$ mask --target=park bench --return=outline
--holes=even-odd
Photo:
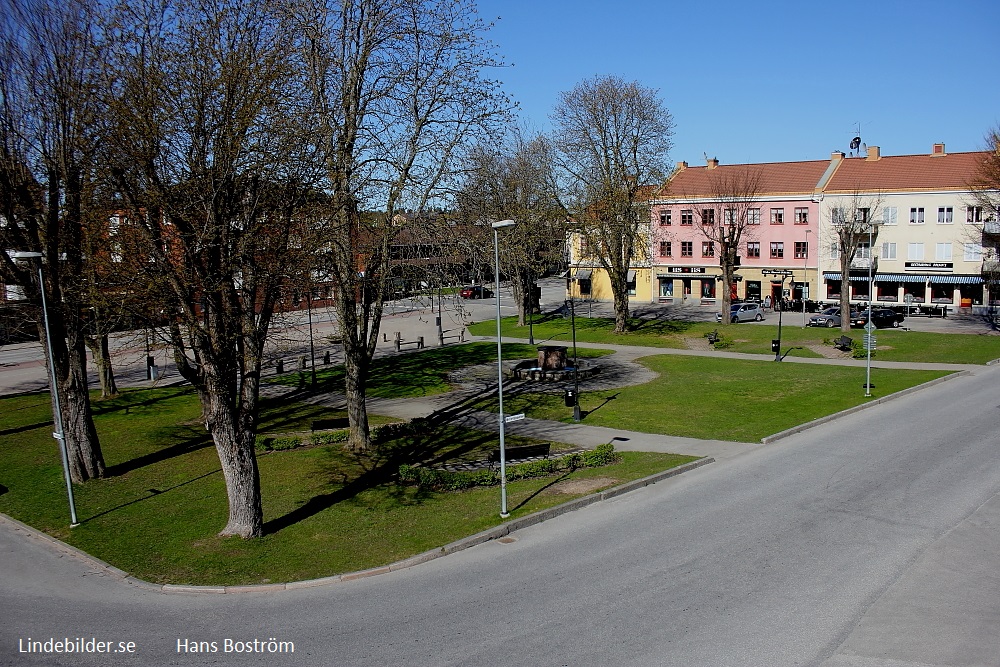
[[[714,345],[714,344],[718,343],[721,338],[719,334],[718,330],[713,330],[715,331],[708,333],[707,338],[709,343]]]
[[[835,347],[844,351],[851,351],[852,349],[853,339],[845,335],[843,335],[833,341],[834,347]]]
[[[418,349],[424,349],[424,337],[419,335],[415,341],[406,341],[402,339],[401,332],[395,332],[394,343],[394,348],[396,352],[400,352],[403,346],[411,345],[416,347]]]
[[[551,443],[538,444],[509,447],[505,447],[505,460],[512,460],[525,459],[535,457],[548,457],[550,453]],[[488,461],[492,463],[499,462],[500,458],[500,452],[498,448],[489,453]]]

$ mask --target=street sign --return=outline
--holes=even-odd
[[[870,334],[877,329],[876,328],[873,324],[873,323],[869,321],[870,322],[866,322],[864,329],[868,334]]]
[[[504,419],[505,423],[509,423],[525,419],[525,413],[517,413],[519,414],[507,415]]]
[[[863,337],[863,344],[865,350],[875,350],[876,348],[877,341],[875,336],[870,334],[865,334]]]

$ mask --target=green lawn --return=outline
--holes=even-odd
[[[69,530],[67,505],[59,458],[51,436],[51,415],[47,393],[0,399],[0,511],[53,535],[143,579],[164,583],[215,584],[250,584],[308,579],[386,564],[440,546],[499,523],[499,491],[492,487],[449,493],[418,490],[395,482],[399,464],[481,458],[496,445],[496,435],[444,427],[430,429],[420,435],[387,441],[372,455],[354,454],[337,445],[273,452],[259,456],[267,536],[256,540],[216,537],[226,521],[226,494],[217,456],[199,420],[199,406],[193,392],[180,388],[127,391],[118,399],[95,402],[96,420],[110,475],[74,488],[81,525]],[[515,518],[581,495],[558,493],[555,484],[564,479],[598,478],[599,489],[686,463],[693,457],[625,452],[621,463],[609,467],[577,470],[562,477],[519,481],[508,484],[508,505]],[[266,434],[306,430],[315,419],[340,419],[343,414],[312,405],[266,403],[263,422]],[[510,438],[511,446],[524,443]]]
[[[430,348],[419,351],[373,359],[367,396],[381,398],[408,398],[440,394],[454,389],[448,378],[448,374],[455,369],[476,365],[496,362],[496,343],[477,342],[458,345]],[[317,371],[317,391],[344,393],[345,367],[338,365]],[[537,358],[537,346],[518,343],[502,343],[504,360]],[[291,386],[300,386],[309,375],[296,372],[273,378],[273,382]],[[585,358],[594,358],[613,353],[609,350],[581,350],[578,355]]]
[[[658,373],[659,377],[646,384],[604,391],[581,391],[580,402],[585,424],[677,436],[752,442],[789,428],[942,376],[945,372],[877,369],[872,372],[873,399],[864,398],[865,368],[798,364],[672,355],[645,356],[640,362]],[[572,421],[572,410],[564,405],[563,396],[536,392],[531,385],[521,385],[522,393],[504,391],[505,413],[523,412],[531,418]],[[480,406],[496,411],[495,399],[486,399]]]
[[[576,337],[579,342],[687,349],[693,348],[693,341],[703,342],[706,334],[717,329],[722,336],[723,344],[718,349],[753,354],[771,354],[771,340],[777,337],[777,316],[772,314],[765,324],[720,325],[713,322],[692,322],[661,319],[648,320],[635,318],[631,320],[632,330],[622,334],[613,334],[614,322],[612,318],[576,318]],[[895,361],[983,364],[1000,357],[1000,336],[967,334],[944,334],[886,329],[877,331],[877,359]],[[782,354],[789,350],[789,356],[817,357],[824,356],[810,347],[822,347],[841,335],[840,329],[801,327],[801,314],[785,313],[782,329]],[[571,340],[572,334],[570,320],[557,316],[539,316],[533,326],[536,341],[565,343]],[[527,338],[528,327],[516,327],[516,317],[502,319],[502,335],[513,338]],[[495,336],[495,321],[486,321],[469,326],[470,334],[482,336]],[[861,340],[863,330],[851,330],[850,337]]]

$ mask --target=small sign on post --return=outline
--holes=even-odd
[[[505,423],[509,423],[525,419],[525,413],[517,413],[519,414],[507,415],[504,419]]]

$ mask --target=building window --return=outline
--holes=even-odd
[[[910,260],[920,261],[924,259],[924,243],[909,243],[908,246],[907,259]]]
[[[839,242],[832,242],[830,245],[830,258],[834,260],[839,259],[840,254],[839,249]]]
[[[938,224],[953,224],[953,207],[938,207],[938,218],[937,220]]]
[[[746,256],[749,258],[760,258],[760,242],[747,242],[746,247]]]
[[[831,211],[831,219],[833,224],[837,226],[845,224],[846,220],[846,209],[842,208],[833,208]]]
[[[952,258],[952,243],[937,243],[935,246],[935,261],[950,261]]]
[[[581,257],[588,257],[588,242],[586,237],[581,236],[579,240],[579,252]]]
[[[881,255],[881,259],[888,260],[893,260],[897,259],[896,250],[896,243],[892,242],[884,242],[882,245]]]
[[[693,210],[689,209],[681,210],[681,220],[680,224],[683,226],[689,226],[693,225]]]
[[[808,258],[808,242],[794,242],[794,255],[796,259],[804,259]]]
[[[784,208],[770,208],[770,223],[774,225],[779,225],[783,223]]]
[[[693,242],[689,241],[681,241],[681,257],[693,257]]]
[[[672,243],[669,241],[659,241],[659,255],[662,257],[670,257],[672,254]]]
[[[897,207],[884,207],[883,209],[882,224],[887,225],[896,225],[898,222],[898,211]]]
[[[659,297],[673,297],[673,278],[658,278],[659,288]]]
[[[783,242],[770,242],[770,257],[773,259],[783,259]]]
[[[795,224],[808,224],[808,207],[796,207],[794,210],[794,220]]]
[[[661,210],[659,214],[659,224],[662,226],[670,226],[672,223],[672,214],[670,209],[665,210]]]
[[[967,206],[967,223],[976,223],[983,222],[983,208],[980,206]]]
[[[964,246],[964,253],[963,257],[964,261],[972,261],[976,262],[981,261],[983,252],[981,244],[973,243],[966,243]]]
[[[866,240],[865,242],[860,242],[858,243],[855,255],[855,260],[862,260],[867,261],[871,259],[870,246]]]
[[[714,243],[711,241],[702,242],[702,257],[715,257],[714,247]]]
[[[761,208],[752,208],[748,209],[747,224],[754,225],[759,225],[761,221]]]
[[[857,215],[855,216],[855,220],[865,224],[869,223],[870,217],[870,209],[865,207],[857,208]]]
[[[724,224],[729,225],[736,225],[736,210],[732,208],[727,208],[724,212]]]
[[[702,225],[714,225],[715,223],[714,209],[702,209]]]
[[[914,207],[910,209],[910,224],[924,224],[924,207]]]

